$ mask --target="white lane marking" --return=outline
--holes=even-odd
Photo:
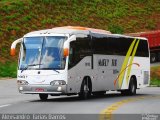
[[[1,105],[0,108],[6,107],[12,105],[10,104],[4,104],[6,105]]]

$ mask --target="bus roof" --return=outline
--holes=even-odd
[[[103,34],[111,34],[111,32],[109,31],[98,29],[91,28],[78,26],[66,26],[62,27],[57,27],[50,29],[35,31],[31,32],[26,34],[25,36],[29,37],[30,36],[36,35],[40,34],[38,35],[47,34],[76,34],[78,33],[89,34],[89,32]]]
[[[94,33],[106,35],[112,37],[112,36],[117,37],[121,37],[134,38],[147,40],[145,38],[141,37],[136,37],[125,35],[117,34],[113,34],[109,31],[104,30],[100,29],[91,28],[78,26],[64,26],[62,27],[55,27],[51,29],[48,29],[36,31],[31,32],[26,34],[24,37],[39,36],[49,35],[54,34],[67,34],[71,35],[76,34],[85,34],[87,35],[91,33],[89,32]]]

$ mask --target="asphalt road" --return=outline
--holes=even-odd
[[[61,120],[64,119],[68,119],[66,120],[72,119],[83,120],[87,119],[94,120],[107,120],[112,119],[117,120],[121,119],[125,120],[129,119],[130,120],[140,120],[150,120],[146,118],[154,118],[154,120],[160,120],[160,88],[156,87],[149,87],[138,90],[137,91],[137,95],[133,96],[122,96],[120,93],[116,92],[109,92],[105,95],[100,97],[94,96],[87,100],[81,100],[76,96],[67,96],[49,97],[48,101],[44,102],[40,101],[38,95],[26,95],[18,93],[16,82],[16,80],[11,79],[13,80],[0,80],[0,119],[5,119],[4,115],[9,114],[32,114],[32,119],[42,119],[44,118],[51,119],[51,118],[55,120],[55,116],[53,117],[48,118],[48,116],[45,116],[46,114],[50,115],[57,115],[55,114],[61,115]],[[43,115],[44,113],[44,116],[39,116],[39,115]]]

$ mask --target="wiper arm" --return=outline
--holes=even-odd
[[[21,74],[24,70],[27,70],[29,66],[34,66],[41,65],[43,64],[31,64],[29,65],[28,65],[24,68],[21,70]]]
[[[52,70],[58,73],[60,73],[60,72],[54,69]]]

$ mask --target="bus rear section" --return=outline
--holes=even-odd
[[[154,31],[143,32],[135,33],[128,33],[128,35],[133,36],[140,37],[144,37],[148,39],[150,51],[150,59],[151,63],[159,62],[160,60],[160,30],[156,30]]]

